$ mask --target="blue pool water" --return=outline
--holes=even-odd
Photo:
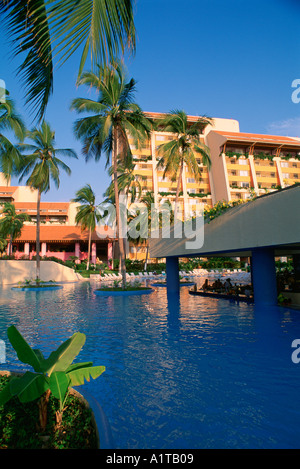
[[[1,289],[0,306],[0,339],[6,341],[6,363],[0,365],[0,369],[15,369],[25,367],[17,359],[14,351],[6,340],[6,329],[14,323],[31,345],[42,350],[45,356],[76,331],[84,332],[88,338],[79,356],[78,361],[93,361],[95,365],[106,365],[106,371],[100,378],[87,384],[85,388],[98,399],[110,423],[116,448],[127,449],[266,448],[300,448],[300,365],[292,362],[292,341],[300,337],[300,311],[278,307],[258,309],[253,305],[196,297],[188,294],[189,287],[181,287],[180,298],[168,298],[166,289],[159,288],[150,295],[126,297],[99,297],[94,294],[95,284],[85,282],[79,285],[69,284],[59,291],[29,292],[12,291],[9,286]]]

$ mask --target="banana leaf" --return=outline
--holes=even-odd
[[[25,374],[18,378],[10,381],[10,391],[13,396],[18,396],[19,400],[23,403],[32,401],[38,398],[45,392],[49,389],[49,382],[48,378],[44,375],[31,372],[27,371]]]
[[[69,378],[72,386],[84,385],[84,380],[89,382],[91,376],[94,380],[101,375],[105,370],[105,366],[92,366],[92,362],[83,363],[75,364],[71,366],[66,370],[66,374]]]
[[[61,402],[63,402],[66,394],[68,390],[70,384],[70,380],[66,373],[62,372],[53,372],[50,377],[49,380],[49,386],[52,393],[54,397],[58,399]]]
[[[53,372],[64,371],[68,368],[75,358],[79,353],[85,342],[86,338],[84,334],[77,332],[70,338],[58,347],[58,349],[50,354],[49,358],[44,361],[43,366],[43,371],[48,373],[49,377]]]
[[[44,360],[41,351],[32,349],[14,325],[13,325],[8,328],[7,333],[10,342],[13,347],[17,353],[19,360],[26,364],[30,364],[36,372],[43,372],[43,362]]]

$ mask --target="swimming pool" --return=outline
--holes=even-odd
[[[267,448],[300,448],[300,406],[299,401],[300,365],[292,362],[292,341],[300,337],[300,311],[276,307],[260,310],[251,305],[192,296],[188,293],[189,287],[181,287],[180,298],[168,298],[166,289],[159,288],[150,295],[126,297],[99,297],[94,294],[95,285],[91,282],[79,284],[65,284],[63,290],[39,292],[17,292],[8,287],[2,288],[0,302],[0,339],[6,340],[6,328],[12,324],[16,325],[31,345],[42,350],[46,356],[64,340],[77,331],[86,333],[87,341],[78,358],[79,362],[92,360],[95,365],[106,365],[106,371],[100,378],[87,384],[86,389],[98,399],[110,423],[116,448],[125,449]],[[11,346],[7,342],[5,363],[0,365],[0,369],[25,367],[17,359]]]

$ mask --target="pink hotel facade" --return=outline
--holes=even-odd
[[[240,132],[238,120],[214,118],[213,125],[206,126],[202,136],[203,142],[210,148],[212,166],[208,168],[199,163],[202,168],[202,178],[200,182],[195,181],[193,174],[189,174],[186,167],[182,177],[180,203],[184,204],[197,198],[207,207],[211,207],[219,201],[247,200],[254,191],[258,196],[300,182],[300,139],[292,137],[248,133]],[[75,225],[76,204],[69,202],[41,202],[41,255],[49,257],[54,256],[66,261],[71,256],[76,256],[81,261],[87,257],[88,232]],[[132,144],[132,151],[135,162],[135,174],[141,185],[143,194],[151,190],[157,203],[167,198],[174,203],[177,181],[173,182],[167,178],[163,178],[163,170],[157,170],[157,148],[163,142],[172,139],[172,134],[158,130],[153,132],[150,139],[139,152]],[[0,173],[0,203],[7,201],[14,203],[17,211],[27,213],[33,220],[24,225],[21,236],[13,244],[15,258],[25,257],[30,258],[35,255],[35,225],[37,193],[26,186],[8,186]],[[92,263],[98,259],[106,263],[113,257],[114,235],[110,227],[103,227],[100,239],[96,232],[92,234]],[[145,257],[146,247],[128,244],[128,257],[132,259],[140,259]],[[155,120],[163,115],[158,113],[146,113]],[[194,122],[198,116],[189,116],[189,122]]]

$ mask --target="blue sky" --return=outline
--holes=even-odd
[[[300,38],[299,34],[300,0],[188,0],[184,2],[177,0],[137,0],[135,10],[135,21],[137,32],[137,48],[135,56],[126,58],[128,76],[137,79],[136,99],[144,111],[167,112],[173,109],[184,109],[188,114],[237,119],[243,132],[268,133],[280,135],[300,136],[300,104],[292,102],[292,81],[300,78]],[[78,160],[64,160],[72,169],[72,176],[61,175],[61,185],[58,191],[55,187],[42,197],[44,201],[66,201],[74,197],[75,191],[87,183],[91,184],[100,202],[109,180],[105,166],[105,155],[98,163],[92,162],[86,163],[81,153],[81,144],[73,137],[72,126],[77,114],[68,110],[73,97],[89,95],[84,87],[76,88],[75,83],[79,58],[78,53],[62,67],[56,70],[54,82],[54,92],[47,109],[47,119],[55,130],[57,146],[61,148],[72,148],[78,153]],[[8,89],[28,127],[32,127],[32,120],[28,109],[24,107],[24,88],[15,74],[18,62],[10,59],[10,51],[6,37],[0,31],[1,45],[0,78],[4,80]]]

